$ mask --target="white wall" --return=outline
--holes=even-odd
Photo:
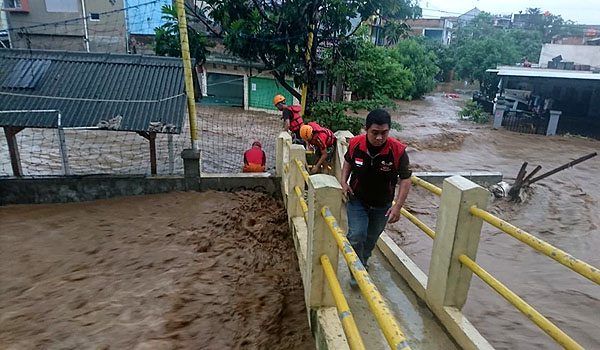
[[[562,54],[563,61],[571,61],[577,64],[590,65],[593,67],[600,67],[600,46],[582,45],[570,45],[548,44],[544,44],[541,51],[539,63],[541,67],[547,67],[548,61],[557,56]]]

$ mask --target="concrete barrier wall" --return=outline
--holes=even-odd
[[[87,201],[125,196],[145,195],[189,190],[189,187],[184,177],[162,177],[97,175],[99,176],[64,176],[33,178],[8,178],[0,179],[0,205],[17,204],[59,203]],[[229,192],[235,192],[249,190],[270,194],[278,198],[282,197],[279,188],[279,179],[267,174],[202,174],[200,182],[200,191],[213,190]]]

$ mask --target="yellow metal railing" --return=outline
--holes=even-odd
[[[431,238],[435,240],[435,232],[424,223],[417,218],[412,214],[405,209],[401,207],[401,214],[414,224]]]
[[[362,350],[366,349],[357,327],[338,280],[335,272],[328,257],[323,254],[320,258],[325,275],[330,287],[345,334],[351,350]]]
[[[299,168],[302,175],[306,184],[308,184],[309,180],[309,174],[305,166],[300,160],[296,159],[294,159],[296,164]]]
[[[437,196],[441,196],[442,192],[442,189],[430,183],[415,176],[412,176],[411,179],[412,183],[414,183],[414,184],[422,187],[437,195]]]
[[[327,224],[346,262],[357,282],[361,291],[365,296],[367,302],[388,343],[392,349],[405,350],[411,350],[408,342],[397,321],[382,296],[373,282],[370,278],[368,273],[360,261],[335,218],[327,207],[323,207],[321,213]]]
[[[302,209],[305,221],[308,222],[308,207],[305,200],[304,201],[303,193],[299,186],[295,186],[294,190],[295,190],[297,196],[300,203],[300,205]]]
[[[485,211],[474,206],[470,207],[470,213],[475,216],[505,232],[539,252],[551,258],[596,283],[600,285],[600,270],[584,262],[540,239]]]
[[[526,316],[546,333],[567,350],[582,350],[585,349],[556,326],[517,295],[505,286],[466,255],[462,254],[459,257],[459,261],[479,277]]]

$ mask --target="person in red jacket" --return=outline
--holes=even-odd
[[[302,140],[299,133],[301,128],[304,124],[301,114],[301,106],[297,105],[287,106],[285,102],[285,97],[282,95],[276,95],[273,100],[273,104],[278,110],[282,111],[282,118],[285,123],[285,130],[291,132],[294,137],[294,143],[299,143],[303,144]]]
[[[262,145],[258,140],[252,143],[252,148],[247,150],[244,154],[244,162],[243,171],[244,173],[255,172],[264,172],[266,164],[266,154],[262,149]]]
[[[327,167],[328,163],[333,157],[335,149],[336,138],[333,132],[327,128],[321,127],[318,123],[310,122],[307,124],[302,126],[300,130],[300,135],[302,139],[315,148],[315,156],[317,160],[311,171],[311,174],[321,173]]]
[[[405,145],[398,141],[388,136],[391,125],[391,118],[388,112],[382,109],[376,109],[368,113],[366,120],[366,134],[356,136],[350,139],[342,171],[342,191],[347,200],[348,233],[347,238],[364,266],[368,270],[368,261],[379,237],[387,223],[397,222],[401,216],[401,209],[405,202],[411,186],[409,163]],[[350,285],[356,287],[357,283],[351,274]],[[399,182],[398,191],[394,202],[395,189]]]

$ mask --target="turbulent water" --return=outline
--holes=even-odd
[[[455,114],[461,103],[434,94],[423,101],[403,102],[393,118],[405,127],[394,135],[408,144],[411,162],[416,170],[429,171],[500,171],[509,182],[513,181],[522,163],[529,162],[529,171],[538,164],[546,171],[579,157],[600,150],[600,141],[575,137],[530,135],[498,130],[458,120]],[[592,282],[491,226],[484,224],[476,261],[587,349],[600,349],[600,287]],[[596,267],[600,265],[600,157],[596,157],[572,168],[554,175],[533,185],[526,202],[517,204],[501,200],[491,201],[487,209],[502,218]],[[472,322],[497,349],[550,349],[559,347],[554,341],[489,287],[474,276],[467,303],[463,310]],[[427,271],[431,253],[432,241],[407,220],[393,226],[391,230],[395,239],[423,270]],[[421,189],[413,188],[406,207],[434,228],[439,198]]]
[[[267,195],[251,192],[235,194],[210,192],[198,193],[189,192],[66,204],[9,206],[0,209],[1,234],[0,243],[0,349],[92,349],[96,350],[123,349],[147,350],[202,349],[272,349],[276,350],[315,349],[308,325],[303,289],[292,239],[288,230],[286,213],[279,202]]]

